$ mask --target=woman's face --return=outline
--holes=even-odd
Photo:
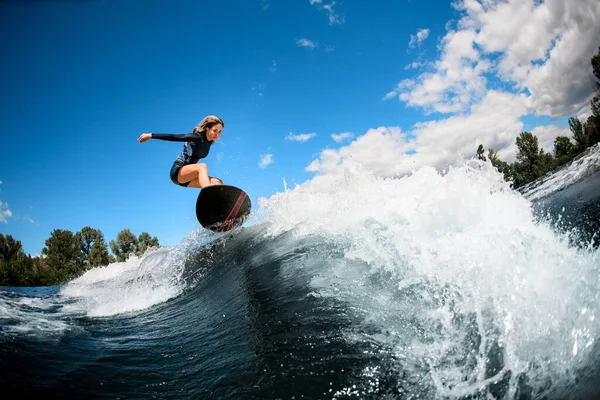
[[[209,128],[208,128],[206,132],[206,136],[209,141],[214,141],[220,137],[223,127],[224,126],[220,124],[216,124]]]

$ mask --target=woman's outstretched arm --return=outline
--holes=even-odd
[[[200,141],[201,139],[200,135],[191,133],[181,134],[152,133],[143,133],[138,139],[139,142],[142,143],[150,139],[157,139],[161,140],[179,142]]]

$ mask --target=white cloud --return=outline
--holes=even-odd
[[[24,220],[32,224],[36,223],[29,217],[23,217]]]
[[[300,134],[295,135],[291,132],[286,136],[286,140],[296,141],[305,142],[312,138],[316,136],[316,133]]]
[[[335,46],[331,45],[326,45],[325,48],[325,52],[330,53],[328,52],[333,52],[335,50]]]
[[[261,3],[261,5],[262,9],[266,11],[270,6],[270,5],[267,0],[262,0]]]
[[[420,46],[422,42],[428,38],[430,31],[429,29],[421,29],[414,35],[410,35],[411,38],[409,44],[409,48],[413,48],[417,46]]]
[[[337,3],[333,2],[329,3],[331,4],[325,5],[324,4],[323,8],[326,12],[328,16],[330,26],[331,25],[340,25],[344,24],[346,18],[342,15],[333,10],[333,6]]]
[[[378,175],[394,175],[402,170],[403,164],[399,160],[404,154],[412,148],[412,144],[398,128],[382,128],[371,129],[348,145],[336,150],[326,149],[321,152],[318,158],[305,168],[309,171],[319,174],[319,179],[315,179],[326,186],[330,180],[342,177],[346,170],[354,168],[358,165]]]
[[[562,127],[555,125],[549,125],[545,126],[540,126],[535,128],[530,132],[538,138],[540,149],[544,149],[548,153],[553,153],[554,141],[557,136],[565,136],[570,138],[572,137],[572,133],[568,127]]]
[[[312,49],[316,48],[318,45],[318,43],[304,38],[300,38],[302,39],[297,40],[296,44],[300,47],[306,47]]]
[[[590,112],[585,110],[593,93],[590,58],[597,52],[600,33],[600,1],[536,0],[457,0],[455,7],[464,15],[446,34],[440,42],[440,57],[426,64],[428,70],[412,79],[402,79],[383,99],[398,98],[410,106],[429,112],[447,113],[445,117],[418,123],[405,132],[400,127],[381,127],[372,129],[336,150],[324,148],[305,169],[316,174],[311,184],[327,188],[334,180],[343,178],[357,169],[365,169],[375,176],[386,177],[408,174],[422,167],[431,166],[441,169],[474,155],[479,144],[498,151],[500,159],[513,163],[517,151],[515,140],[524,129],[523,117],[532,114],[545,115],[554,118],[576,115],[583,119]],[[568,128],[551,124],[530,129],[546,152],[551,152],[556,136],[572,137]]]
[[[266,167],[274,162],[273,159],[273,155],[271,154],[267,154],[262,156],[259,162],[259,167],[262,168],[266,168]]]
[[[274,61],[273,59],[272,64],[269,70],[271,71],[269,72],[276,72],[277,70],[277,65],[275,59]]]
[[[6,224],[8,223],[7,219],[11,217],[12,217],[12,212],[8,208],[8,204],[0,200],[0,223],[4,223]]]
[[[410,106],[421,107],[427,111],[448,112],[462,112],[481,99],[489,87],[488,74],[495,72],[494,83],[499,82],[515,91],[530,94],[533,112],[555,118],[576,114],[589,103],[592,91],[590,58],[594,55],[598,45],[597,40],[600,35],[600,0],[547,0],[543,2],[535,0],[459,0],[452,5],[463,15],[454,29],[450,29],[440,44],[441,56],[434,64],[434,71],[421,74],[410,81],[410,85],[398,86],[385,97],[397,97]],[[411,43],[417,44],[418,34],[411,38]]]
[[[417,69],[426,65],[427,64],[420,62],[416,62],[416,61],[409,64],[404,67],[404,70]]]
[[[417,124],[411,132],[404,132],[398,127],[383,127],[371,129],[348,145],[337,150],[325,149],[319,155],[305,170],[318,174],[314,179],[315,184],[326,186],[358,166],[367,170],[376,176],[387,177],[407,174],[423,166],[432,166],[442,169],[464,158],[474,156],[478,145],[483,144],[486,149],[510,149],[523,127],[520,117],[527,109],[527,97],[522,94],[513,94],[495,91],[489,91],[479,104],[473,106],[467,115],[455,115],[443,120],[433,120]],[[510,158],[511,153],[500,154],[502,159]]]
[[[328,4],[323,4],[323,0],[309,0],[310,5],[316,5],[318,9],[323,11],[327,14],[330,25],[342,25],[345,21],[345,17],[334,10],[333,8],[336,4],[336,2],[332,1]]]
[[[331,135],[331,136],[335,142],[339,143],[345,140],[352,138],[354,134],[351,132],[343,132],[345,133],[341,133],[337,134],[335,133]]]

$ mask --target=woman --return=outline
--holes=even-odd
[[[208,176],[208,168],[206,164],[197,162],[208,155],[210,148],[214,141],[220,137],[224,124],[221,119],[213,115],[209,115],[202,120],[194,129],[192,133],[184,134],[171,134],[143,133],[137,140],[142,143],[150,139],[157,139],[169,141],[184,142],[183,149],[171,168],[170,175],[172,182],[183,187],[202,188],[211,185],[223,183],[220,179]]]

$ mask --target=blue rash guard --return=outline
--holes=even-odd
[[[181,167],[185,165],[197,163],[200,159],[204,158],[208,155],[210,148],[213,143],[206,138],[206,133],[202,132],[182,134],[172,134],[152,133],[152,139],[156,139],[168,141],[181,142],[185,142],[179,155],[172,166],[170,173],[170,177],[174,184],[186,187],[188,186],[189,182],[183,183],[179,183],[177,179],[178,173]]]

